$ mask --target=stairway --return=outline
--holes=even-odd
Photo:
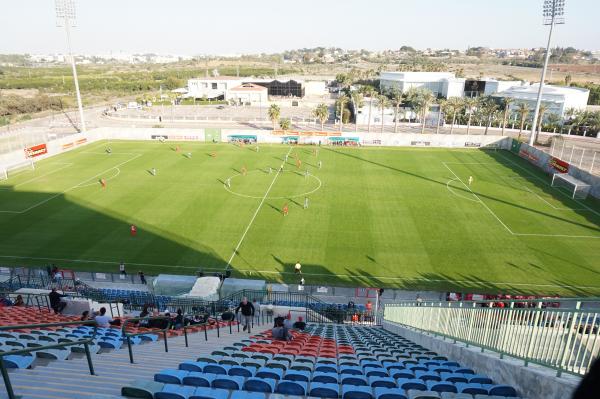
[[[203,332],[188,334],[189,347],[185,346],[184,335],[168,339],[169,352],[165,353],[163,341],[133,346],[134,364],[130,364],[127,346],[111,352],[92,355],[96,375],[90,375],[85,356],[63,361],[55,361],[45,366],[39,366],[29,370],[23,369],[11,369],[9,373],[14,392],[22,399],[97,399],[120,398],[120,388],[137,379],[152,380],[155,373],[165,368],[177,369],[179,363],[205,355],[246,338],[251,334],[237,330],[237,326],[233,326],[231,335],[228,328],[221,328],[219,338],[216,330],[208,330],[208,341],[205,341]],[[3,382],[0,388],[0,399],[8,399]],[[268,326],[255,326],[254,332],[264,331]]]

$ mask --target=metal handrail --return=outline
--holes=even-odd
[[[25,306],[36,306],[39,310],[46,309],[50,310],[50,304],[49,299],[47,294],[27,293],[18,292],[10,291],[0,291],[0,297],[12,297],[8,299],[10,299],[19,295],[23,296]]]
[[[167,316],[152,316],[150,317],[146,317],[130,318],[125,320],[122,325],[122,335],[126,337],[128,348],[130,363],[134,363],[131,341],[131,338],[137,336],[142,335],[159,333],[163,333],[165,352],[168,352],[167,333],[170,329],[172,324],[171,318]],[[163,329],[158,329],[145,332],[141,332],[130,334],[126,332],[126,328],[127,324],[134,322],[138,322],[144,320],[168,320],[167,327]]]
[[[16,397],[10,381],[9,375],[3,359],[5,356],[25,354],[42,350],[63,348],[83,344],[84,346],[89,369],[91,375],[95,375],[91,355],[89,348],[89,344],[95,340],[98,327],[96,321],[92,320],[87,321],[80,321],[38,324],[4,326],[0,327],[0,331],[20,329],[28,329],[54,327],[61,327],[75,325],[93,325],[94,329],[91,337],[84,339],[71,342],[65,342],[56,344],[33,347],[5,352],[0,352],[0,369],[9,399],[16,399]]]
[[[600,309],[582,310],[578,301],[573,309],[541,308],[543,301],[538,301],[536,308],[519,308],[514,306],[515,302],[504,308],[477,306],[478,300],[458,306],[441,302],[437,305],[432,303],[386,304],[384,320],[420,331],[481,348],[481,351],[490,350],[499,354],[501,358],[507,356],[523,360],[525,366],[534,363],[556,370],[558,377],[564,372],[579,375],[585,374],[598,355],[600,339]]]

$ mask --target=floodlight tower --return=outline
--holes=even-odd
[[[564,14],[565,0],[544,0],[543,9],[543,24],[551,26],[550,27],[544,63],[538,93],[534,114],[532,125],[531,136],[528,144],[532,146],[535,144],[537,132],[537,124],[539,115],[539,111],[542,99],[543,89],[550,53],[550,48],[553,29],[554,25],[565,23],[564,18]]]
[[[80,120],[80,131],[85,133],[86,129],[79,86],[77,72],[74,58],[71,47],[70,28],[76,26],[76,19],[75,0],[55,0],[56,16],[57,27],[64,27],[65,29],[67,41],[68,53],[71,63],[79,112]]]

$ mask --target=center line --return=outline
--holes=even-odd
[[[230,269],[231,263],[238,251],[246,235],[253,223],[264,202],[273,186],[279,175],[286,161],[283,161],[275,176],[270,185],[266,191],[259,204],[255,212],[245,230],[233,252],[226,266],[226,270]],[[286,159],[288,157],[292,150],[292,146],[286,155]]]

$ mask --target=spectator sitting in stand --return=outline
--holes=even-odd
[[[89,313],[88,309],[87,311],[86,309],[84,312],[83,310],[81,317],[80,316],[80,321],[85,321],[90,320]]]
[[[302,317],[300,316],[297,321],[293,324],[293,328],[296,329],[303,331],[306,327],[306,323],[304,322]]]
[[[103,328],[107,328],[111,326],[111,322],[113,322],[113,318],[107,315],[106,314],[106,309],[105,307],[101,307],[99,311],[99,314],[96,315],[94,319],[99,327]]]
[[[17,296],[13,305],[14,306],[21,307],[25,307],[25,305],[24,301],[22,297],[22,295],[17,295]]]
[[[177,314],[174,319],[173,322],[173,328],[177,330],[183,328],[184,324],[184,318],[183,313],[181,308],[177,309]]]
[[[282,319],[278,319],[275,325],[276,326],[272,328],[272,338],[275,340],[291,341],[293,338],[289,331],[290,330],[285,327],[284,327]]]
[[[291,313],[288,313],[287,317],[283,320],[283,326],[287,329],[289,330],[290,329],[293,327],[293,324],[291,320]]]
[[[67,304],[59,298],[66,297],[66,295],[59,294],[56,290],[57,289],[53,287],[50,293],[49,294],[50,305],[56,314],[60,314],[63,311]]]

